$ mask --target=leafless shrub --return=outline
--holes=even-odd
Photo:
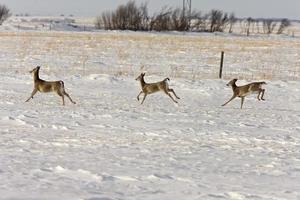
[[[199,11],[194,11],[190,14],[186,13],[184,9],[165,6],[160,11],[155,13],[151,16],[149,16],[147,2],[137,6],[134,0],[130,0],[127,4],[121,5],[114,11],[107,11],[102,13],[102,15],[97,17],[95,23],[95,27],[98,29],[119,30],[148,31],[174,31],[172,30],[181,31],[215,32],[222,32],[227,31],[232,34],[233,30],[233,27],[238,21],[240,25],[241,34],[246,34],[248,37],[252,31],[252,33],[260,33],[260,27],[262,27],[263,33],[268,34],[273,33],[277,25],[278,21],[271,19],[254,19],[250,17],[246,19],[237,19],[233,13],[228,14],[220,10],[211,10],[208,14],[203,14]],[[277,34],[281,34],[287,27],[291,25],[289,20],[283,18],[277,30]]]
[[[264,19],[263,22],[263,27],[264,33],[269,34],[273,33],[274,30],[276,26],[276,24],[275,20],[271,19]]]
[[[148,7],[147,3],[144,3],[140,5],[139,9],[140,13],[139,11],[140,23],[140,29],[143,30],[149,30],[149,22]]]
[[[259,19],[255,19],[254,21],[254,25],[252,25],[256,27],[253,27],[253,32],[260,33],[260,27],[261,21]]]
[[[189,16],[185,16],[182,9],[176,8],[177,9],[173,9],[171,15],[171,27],[173,30],[182,31],[187,31],[189,28]]]
[[[110,12],[105,12],[101,14],[103,15],[98,17],[97,17],[95,25],[97,26],[95,27],[99,29],[103,28],[107,30],[109,29],[113,29],[112,17],[112,13]]]
[[[246,33],[248,37],[250,34],[250,29],[251,25],[253,25],[255,21],[253,18],[250,17],[246,19]]]
[[[10,10],[4,5],[0,5],[0,25],[2,25],[2,24],[5,20],[11,16]]]
[[[291,25],[290,21],[287,19],[282,19],[279,26],[277,33],[278,34],[282,34],[285,29]]]
[[[97,16],[95,22],[95,28],[98,29],[102,29],[103,28],[102,19],[100,16]]]
[[[150,30],[161,31],[169,31],[173,30],[180,31],[187,31],[189,28],[189,17],[184,15],[183,10],[178,8],[173,9],[173,8],[168,7],[164,7],[161,11],[153,15],[150,22]]]
[[[248,37],[250,34],[251,33],[259,33],[260,25],[260,20],[258,19],[254,19],[250,17],[247,17],[249,18],[239,20],[240,22],[241,31],[242,35],[244,32]]]
[[[237,21],[237,18],[236,18],[234,13],[231,13],[228,20],[229,22],[229,31],[227,32],[232,33],[232,29],[234,25]]]
[[[209,15],[206,15],[202,16],[201,12],[196,10],[192,12],[190,19],[191,21],[189,29],[192,31],[200,31],[202,32],[207,31],[207,25],[208,21],[207,16]]]
[[[96,20],[95,24],[96,28],[101,29],[99,28],[110,29],[131,30],[148,30],[148,10],[146,2],[139,7],[136,5],[134,1],[130,1],[125,5],[120,5],[115,11],[111,12],[106,12],[102,13],[102,15],[97,17]]]
[[[228,25],[229,19],[228,15],[227,13],[223,13],[223,11],[219,10],[211,10],[210,15],[210,27],[209,31],[212,32],[223,32],[227,25]]]
[[[154,14],[151,19],[150,24],[150,30],[160,31],[164,31],[171,30],[171,25],[170,27],[171,18],[170,20],[171,12],[172,14],[171,8],[165,7],[163,8],[162,8],[160,12]]]

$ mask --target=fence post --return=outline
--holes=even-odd
[[[220,68],[219,73],[219,77],[221,80],[222,76],[223,66],[224,55],[224,51],[222,51],[221,54]]]

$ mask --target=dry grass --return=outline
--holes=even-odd
[[[36,65],[46,65],[56,73],[80,74],[93,73],[102,73],[132,75],[137,74],[141,71],[147,71],[154,74],[194,79],[211,78],[217,78],[220,60],[220,52],[225,51],[224,78],[238,77],[245,79],[296,79],[300,78],[299,65],[300,40],[296,38],[272,37],[248,37],[208,35],[203,34],[197,35],[191,35],[117,32],[83,33],[65,32],[0,32],[0,41],[2,45],[1,52],[7,54],[7,58],[1,58],[6,62],[0,66],[3,70],[8,66],[18,71],[27,70]]]

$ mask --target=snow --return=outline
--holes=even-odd
[[[91,18],[86,18],[70,16],[62,16],[58,17],[48,16],[13,16],[9,18],[4,22],[2,27],[0,27],[0,31],[2,29],[9,31],[9,30],[18,31],[18,30],[25,31],[35,30],[35,31],[39,30],[40,31],[95,31],[95,24],[94,26],[95,19]]]
[[[198,199],[213,200],[217,199],[240,200],[293,200],[300,199],[300,124],[299,39],[277,38],[251,38],[205,35],[180,35],[151,33],[111,32],[90,33],[26,32],[1,31],[0,112],[0,199],[48,199],[109,200]],[[265,95],[266,101],[258,101],[255,95],[246,97],[243,110],[240,109],[240,99],[235,99],[224,107],[220,106],[231,97],[232,91],[226,84],[235,72],[225,74],[225,80],[216,79],[217,70],[213,70],[212,66],[218,63],[219,50],[224,48],[231,52],[238,53],[247,47],[244,43],[253,45],[247,63],[252,71],[258,70],[258,58],[264,65],[275,66],[282,71],[275,76],[257,77],[260,73],[247,73],[241,67],[237,71],[249,80],[239,80],[236,84],[241,85],[253,81],[263,80],[267,82]],[[46,94],[37,93],[33,99],[25,103],[31,92],[33,85],[32,78],[28,72],[38,64],[42,66],[40,72],[41,78],[48,80],[63,80],[67,91],[77,104],[73,105],[66,97],[66,106],[62,106],[61,98],[52,93]],[[158,93],[149,95],[142,106],[136,98],[140,90],[140,85],[135,79],[140,72],[146,70],[145,82],[156,82],[168,76],[170,80],[169,85],[181,99],[177,107],[166,94]],[[235,58],[233,53],[226,60],[227,69],[240,64],[239,58]],[[190,69],[199,72],[194,78],[190,73]],[[207,63],[207,68],[201,69],[203,63]],[[196,50],[199,44],[206,45]],[[197,53],[204,61],[195,57]],[[283,46],[286,51],[279,51]],[[286,62],[285,68],[280,66]],[[88,56],[85,62],[83,56]],[[260,48],[267,45],[266,49]]]

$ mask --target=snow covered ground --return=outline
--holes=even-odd
[[[240,100],[235,100],[226,107],[219,106],[231,96],[231,89],[225,87],[225,81],[215,80],[190,81],[183,79],[171,79],[170,85],[181,98],[179,105],[175,106],[165,94],[149,95],[142,107],[135,98],[139,91],[139,84],[131,78],[121,76],[117,77],[97,74],[84,77],[72,76],[64,78],[67,91],[78,104],[72,105],[69,101],[65,107],[61,106],[61,99],[53,94],[37,94],[35,98],[27,103],[23,101],[30,95],[32,83],[29,75],[15,76],[1,73],[1,118],[0,175],[1,179],[0,194],[5,199],[166,199],[300,199],[300,158],[299,154],[300,140],[300,115],[299,82],[285,81],[269,82],[266,88],[266,102],[258,102],[254,97],[245,99],[245,109],[239,110]],[[160,77],[150,77],[146,80],[159,80]]]
[[[237,36],[197,34],[186,35],[176,34],[102,32],[98,33],[34,32],[22,32],[2,31],[0,35],[1,46],[0,57],[0,199],[140,200],[168,200],[172,199],[205,200],[225,199],[232,200],[300,200],[300,125],[299,38],[275,37],[254,37],[246,38]],[[61,99],[54,94],[38,94],[28,103],[23,102],[29,97],[32,90],[32,78],[28,72],[37,65],[42,65],[40,77],[47,80],[64,80],[67,92],[78,103],[74,106],[66,98],[66,106],[61,106]],[[232,91],[226,86],[227,80],[234,77],[248,78],[237,82],[238,86],[252,80],[263,80],[267,82],[265,95],[266,101],[260,102],[253,96],[246,98],[243,111],[239,109],[240,100],[236,99],[224,107],[219,106],[231,97]],[[133,79],[142,71],[146,71],[146,82],[159,81],[167,76],[171,78],[170,85],[181,98],[177,107],[166,95],[159,93],[148,96],[144,104],[140,105],[136,98],[141,86]],[[218,71],[219,52],[226,49],[225,80],[216,79]]]

